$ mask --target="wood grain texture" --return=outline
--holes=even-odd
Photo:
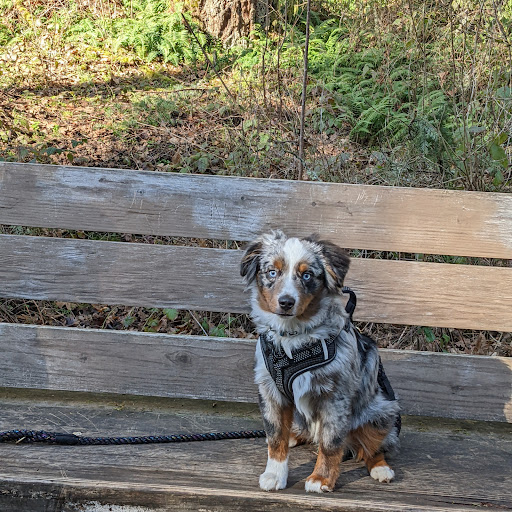
[[[248,297],[239,275],[241,251],[184,247],[7,235],[0,235],[0,297],[161,307],[228,312],[249,312]],[[357,292],[358,302],[355,319],[376,322],[503,331],[512,331],[512,267],[491,267],[367,259],[353,259],[346,283]]]
[[[501,258],[512,258],[512,195],[506,194],[356,185],[179,174],[0,162],[0,223],[6,224],[100,231],[237,240],[246,241],[273,228],[279,228],[291,235],[302,236],[316,232],[346,248]]]
[[[315,457],[313,445],[291,449],[289,488],[273,494],[258,490],[258,475],[265,469],[266,451],[265,440],[236,440],[156,446],[95,446],[81,447],[1,445],[0,490],[0,507],[3,512],[58,512],[75,509],[70,504],[82,504],[76,509],[88,512],[107,512],[110,504],[122,505],[125,512],[137,512],[127,507],[147,507],[153,510],[275,511],[286,510],[316,511],[431,511],[508,510],[512,508],[512,432],[475,430],[466,424],[440,424],[424,420],[420,423],[410,422],[405,418],[401,437],[402,451],[391,462],[396,472],[396,480],[388,485],[375,483],[361,464],[348,461],[341,464],[341,473],[334,492],[323,495],[313,495],[304,493],[304,481],[313,468]],[[185,407],[135,408],[122,399],[115,404],[96,400],[64,404],[54,401],[36,402],[0,399],[0,430],[8,430],[22,425],[30,428],[73,432],[79,431],[87,435],[137,435],[204,432],[261,428],[261,420],[225,414],[215,414],[215,408],[189,410]],[[29,502],[33,508],[21,508]]]
[[[253,367],[254,341],[203,337],[174,336],[133,332],[119,332],[88,329],[58,328],[5,324],[0,324],[0,345],[3,356],[0,361],[0,386],[28,388],[102,392],[124,394],[212,399],[222,399],[230,401],[254,401],[256,389],[252,379]]]
[[[206,250],[192,247],[166,246],[112,242],[83,241],[54,238],[0,235],[0,297],[10,297],[134,305],[153,307],[178,307],[184,309],[223,311],[243,312],[248,309],[239,275],[240,252],[214,249]]]
[[[382,358],[388,377],[399,395],[405,414],[476,419],[488,421],[503,421],[512,423],[512,358],[447,354],[398,350],[381,350]]]
[[[0,324],[0,387],[28,388],[109,393],[249,402],[257,402],[257,391],[253,381],[254,340],[163,335],[129,332]],[[455,355],[394,350],[382,350],[382,357],[388,377],[399,396],[405,414],[512,422],[512,362],[508,358]]]

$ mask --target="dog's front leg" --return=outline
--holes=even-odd
[[[259,484],[261,488],[266,491],[283,489],[287,486],[288,470],[288,457],[290,432],[293,418],[293,404],[281,405],[271,401],[261,402],[261,406],[268,443],[268,458],[266,468],[264,473],[260,475]]]
[[[344,443],[347,429],[346,420],[344,415],[336,416],[334,411],[325,411],[330,414],[325,416],[320,426],[319,447],[317,459],[313,473],[306,479],[305,490],[308,492],[330,492],[334,490],[335,484],[340,472],[340,466],[344,450]]]
[[[306,479],[305,490],[308,492],[330,492],[334,490],[335,484],[340,472],[340,465],[343,454],[343,446],[329,449],[321,443],[319,446],[319,450],[317,459],[313,473]]]

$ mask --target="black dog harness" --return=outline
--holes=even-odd
[[[293,403],[293,394],[292,385],[294,380],[300,375],[306,372],[323,366],[331,362],[336,357],[336,339],[339,334],[334,335],[326,340],[314,341],[298,350],[292,351],[292,359],[288,357],[281,347],[277,348],[273,342],[268,331],[260,335],[260,343],[266,366],[279,391],[287,397]]]
[[[288,357],[281,347],[276,347],[270,330],[260,335],[260,344],[266,367],[280,392],[293,403],[293,392],[292,388],[293,382],[298,376],[308,371],[319,368],[328,364],[336,357],[337,346],[336,341],[341,332],[334,335],[325,340],[314,340],[297,350],[292,351],[292,358]],[[388,400],[392,401],[396,399],[394,392],[388,379],[385,374],[382,363],[379,356],[379,365],[377,381],[382,392]],[[375,345],[375,341],[362,333],[354,327],[359,354],[363,361],[366,357],[369,346]],[[352,324],[352,316],[357,303],[356,294],[346,286],[342,291],[349,294],[349,299],[346,306],[346,310],[349,315],[349,319],[344,328],[348,332]],[[280,333],[282,336],[287,333]],[[295,333],[288,333],[290,335]]]

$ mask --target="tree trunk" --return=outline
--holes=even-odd
[[[256,23],[264,23],[266,4],[266,0],[200,0],[200,11],[204,29],[213,36],[220,39],[228,44],[233,44],[242,37],[247,37],[254,28]]]

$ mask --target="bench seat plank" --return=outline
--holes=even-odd
[[[478,257],[512,258],[512,196],[508,194],[292,181],[167,173],[0,162],[0,224],[113,232],[206,238],[245,241],[273,228],[281,228],[290,235],[303,236],[321,230],[321,235],[347,248]]]
[[[2,463],[0,469],[0,509],[4,512],[63,510],[79,509],[88,512],[107,512],[110,505],[128,506],[127,510],[161,511],[165,510],[268,511],[405,511],[466,512],[481,508],[488,510],[509,510],[512,506],[512,435],[502,427],[481,431],[469,424],[454,424],[405,418],[401,436],[402,450],[391,462],[396,470],[396,480],[388,485],[374,482],[360,463],[349,461],[343,463],[335,492],[318,495],[304,493],[304,480],[313,469],[315,459],[314,446],[301,446],[291,450],[289,488],[275,493],[267,493],[258,489],[258,476],[266,466],[266,440],[234,440],[166,445],[73,447],[34,445],[0,445]],[[258,413],[240,415],[226,407],[219,412],[208,403],[190,408],[184,403],[155,404],[150,402],[137,405],[122,397],[113,403],[97,397],[62,404],[55,400],[33,402],[0,398],[1,409],[0,430],[23,427],[72,432],[80,431],[85,435],[138,435],[205,432],[262,428]]]
[[[121,304],[133,306],[164,307],[237,313],[249,311],[248,298],[239,275],[241,251],[186,247],[9,235],[0,235],[0,297],[95,303]],[[512,331],[512,267],[494,267],[355,258],[345,282],[356,291],[359,300],[355,318],[363,321],[504,331]]]
[[[221,400],[245,402],[257,402],[257,391],[253,381],[254,340],[140,333],[136,332],[31,326],[14,324],[0,324],[0,387],[29,388]],[[382,350],[382,357],[388,375],[406,414],[512,422],[512,361],[508,358],[477,356],[468,356],[397,350]]]

